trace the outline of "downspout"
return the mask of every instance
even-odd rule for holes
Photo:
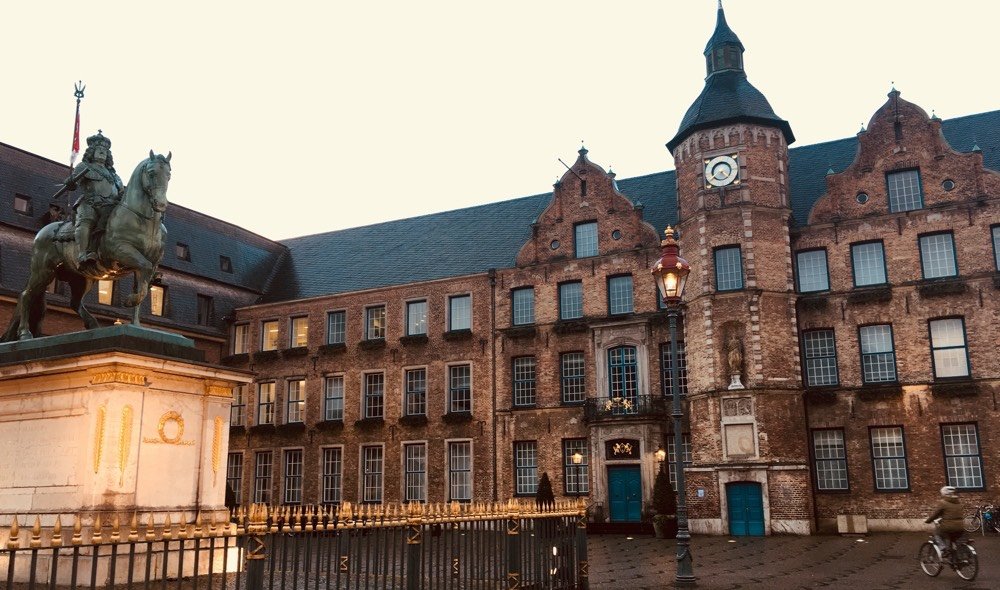
[[[805,388],[805,381],[803,378],[803,391],[801,397],[803,406],[805,425],[805,433],[807,456],[807,465],[809,473],[813,523],[814,531],[818,531],[818,508],[816,491],[817,487],[816,475],[814,467],[814,453],[810,434],[811,424],[809,414],[808,394]],[[804,372],[805,364],[804,353],[800,344],[800,364]],[[797,298],[795,307],[796,319],[796,323],[800,317],[799,308],[799,301]]]
[[[491,305],[490,310],[491,314],[490,323],[491,357],[490,356],[492,396],[492,412],[491,416],[492,428],[492,474],[493,502],[498,501],[498,470],[497,447],[497,385],[496,362],[496,268],[491,268],[488,272],[489,282],[491,290]]]

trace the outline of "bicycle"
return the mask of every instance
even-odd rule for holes
[[[965,518],[964,528],[968,532],[975,532],[981,529],[984,534],[991,531],[1000,534],[1000,516],[997,512],[997,508],[991,504],[985,504],[987,505],[977,506],[975,513],[971,516]]]
[[[936,534],[932,535],[929,540],[923,543],[918,552],[918,559],[922,570],[927,576],[934,577],[939,575],[945,564],[949,565],[963,580],[970,581],[975,579],[978,573],[978,556],[971,539],[961,538],[954,542],[954,550],[944,546],[944,538],[941,534],[938,525],[936,525]]]

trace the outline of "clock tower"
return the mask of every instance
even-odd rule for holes
[[[730,534],[811,533],[811,487],[799,356],[789,228],[788,146],[795,140],[789,124],[776,115],[765,96],[749,82],[744,66],[744,46],[728,23],[720,1],[715,29],[704,51],[707,73],[703,90],[685,114],[676,135],[666,144],[675,161],[681,252],[693,267],[685,297],[685,349],[689,380],[688,411],[693,461],[687,477],[692,532]]]

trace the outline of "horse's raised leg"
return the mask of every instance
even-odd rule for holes
[[[133,325],[139,326],[139,306],[147,295],[154,272],[154,266],[134,247],[128,244],[119,244],[113,253],[113,258],[126,267],[134,269],[133,293],[126,298],[125,305],[133,308]]]
[[[70,306],[82,319],[86,329],[95,329],[100,327],[98,322],[89,312],[85,307],[82,302],[83,297],[90,291],[93,285],[93,281],[81,275],[73,275],[69,282],[71,294]]]

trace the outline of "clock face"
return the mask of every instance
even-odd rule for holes
[[[738,177],[739,168],[736,160],[733,156],[727,155],[723,155],[708,160],[705,165],[705,170],[706,188],[727,186],[739,182]]]

